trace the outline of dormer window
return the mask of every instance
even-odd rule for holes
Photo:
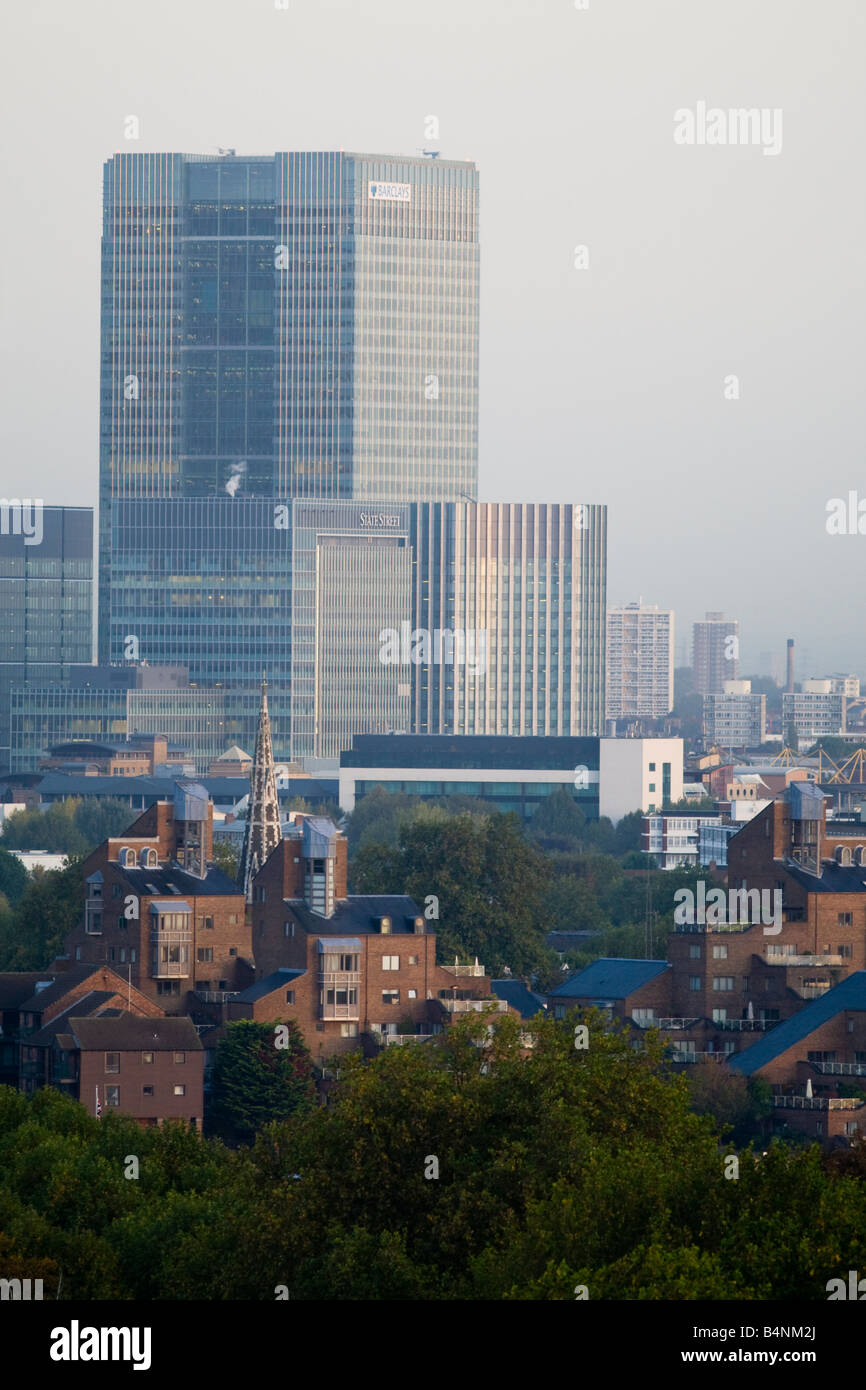
[[[392,923],[391,918],[387,916],[383,916],[380,920],[380,930],[381,934],[391,934],[392,928]]]
[[[140,866],[147,868],[154,868],[158,867],[158,858],[156,850],[152,848],[145,848],[140,851]]]

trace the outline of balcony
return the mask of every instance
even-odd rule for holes
[[[813,955],[766,955],[762,957],[764,963],[769,966],[800,966],[811,967],[842,966],[846,963],[844,958],[838,955],[831,954]]]
[[[494,998],[486,998],[478,1000],[462,1000],[443,998],[438,1001],[446,1011],[453,1014],[474,1012],[479,1013],[489,1010],[499,1013],[507,1013],[508,1009],[507,1001]]]
[[[866,1076],[866,1063],[817,1062],[819,1063],[810,1063],[820,1074],[851,1076]]]
[[[702,1020],[698,1017],[691,1018],[681,1017],[660,1017],[656,1019],[637,1019],[632,1016],[632,1022],[642,1029],[647,1030],[655,1028],[661,1031],[672,1031],[683,1030],[699,1024]]]
[[[465,965],[454,964],[456,965],[441,965],[441,969],[459,978],[469,977],[472,978],[485,977],[485,967],[477,964]]]
[[[866,1102],[856,1098],[837,1098],[794,1096],[773,1096],[773,1103],[775,1107],[808,1110],[856,1110],[865,1106]]]
[[[831,987],[830,981],[816,985],[789,985],[793,993],[805,1000],[811,1000],[823,997],[828,992]]]
[[[384,1034],[382,1040],[386,1047],[404,1045],[408,1043],[424,1043],[428,1042],[437,1035],[432,1033],[425,1033],[421,1034]]]
[[[711,1061],[719,1063],[723,1062],[732,1054],[719,1051],[707,1052],[709,1051],[693,1052],[674,1048],[669,1059],[673,1063],[697,1064],[706,1061]]]
[[[346,971],[344,972],[318,972],[318,982],[321,987],[342,988],[361,985],[361,971]]]
[[[359,1000],[361,975],[360,971],[321,971],[318,976],[322,1001],[319,1006],[318,1017],[320,1021],[360,1021],[360,1005]],[[332,993],[333,1000],[328,1002],[327,993]],[[354,993],[354,1002],[349,998]]]
[[[710,934],[723,934],[742,933],[749,930],[754,926],[761,924],[745,923],[732,923],[708,924],[704,923],[684,924],[675,924],[673,929],[675,933]]]
[[[727,1019],[713,1022],[712,1027],[725,1031],[737,1031],[741,1032],[764,1031],[776,1026],[782,1020],[752,1019]]]
[[[196,989],[194,992],[195,998],[201,1002],[221,1004],[237,998],[240,991],[216,990],[210,990]],[[207,1027],[212,1025],[202,1025],[202,1027]]]

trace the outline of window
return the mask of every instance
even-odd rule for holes
[[[400,993],[399,989],[382,990],[382,1001],[383,1005],[392,1005],[399,1004],[400,997]]]
[[[105,1052],[105,1073],[119,1073],[120,1069],[120,1054],[116,1052]]]
[[[152,1065],[154,1062],[154,1053],[151,1051],[143,1051],[141,1055],[141,1063],[147,1065]]]
[[[712,1018],[714,1023],[721,1023],[726,1021],[727,1017],[727,1010],[724,1008],[716,1009],[712,1010]]]
[[[197,958],[198,962],[203,962],[208,963],[213,962],[213,948],[198,948],[197,953]]]
[[[186,1055],[185,1051],[175,1051],[173,1055],[173,1060],[175,1064],[185,1064],[186,1060]]]
[[[121,947],[119,950],[119,959],[120,963],[126,963],[126,948]]]
[[[229,957],[237,957],[237,947],[229,947]],[[225,987],[224,985],[220,987]]]
[[[79,962],[82,958],[82,949],[79,945],[75,950],[75,959]]]
[[[847,958],[851,958],[853,954],[853,947],[849,944],[838,945],[837,953],[840,957]]]
[[[295,1001],[295,991],[291,989],[286,990],[285,999],[286,1003],[294,1005]]]
[[[417,990],[413,989],[408,989],[408,999],[417,999]]]
[[[713,959],[728,959],[728,946],[726,945],[713,945]]]
[[[807,1051],[807,1061],[814,1063],[834,1062],[837,1060],[835,1051]]]
[[[701,988],[701,976],[693,976],[689,978],[689,987],[690,991],[699,991]]]
[[[356,1037],[358,1034],[358,1023],[341,1023],[340,1028],[340,1035],[343,1037]]]
[[[107,951],[107,958],[110,963],[113,963],[115,960],[115,947],[109,947]]]
[[[112,887],[112,897],[116,899],[123,895],[123,885],[116,883]]]
[[[651,772],[656,772],[656,762],[650,762],[647,769]]]
[[[384,971],[398,971],[400,965],[399,956],[391,955],[387,955],[382,958],[382,967]]]
[[[853,912],[841,912],[837,914],[837,924],[841,926],[851,926],[853,923]]]
[[[205,916],[204,923],[205,929],[209,930],[213,930],[214,926],[214,921],[213,916]]]
[[[146,1084],[142,1086],[142,1097],[154,1097],[154,1084]]]
[[[690,945],[689,950],[689,955],[690,959],[701,959],[701,945]]]
[[[284,923],[284,937],[294,937],[294,923],[288,921]]]
[[[162,995],[179,996],[180,990],[180,984],[179,980],[157,980],[157,994]]]
[[[845,1134],[848,1136],[856,1136],[859,1132],[859,1123],[855,1120],[850,1120],[845,1122]]]
[[[238,920],[237,914],[228,914],[227,921],[229,925],[236,925]]]
[[[419,963],[419,958],[416,954],[416,956],[409,956],[408,961],[409,966],[417,966]]]
[[[177,1083],[173,1087],[173,1092],[174,1096],[185,1096],[186,1092],[185,1084]]]
[[[713,990],[717,992],[722,992],[733,991],[735,986],[735,977],[716,976],[713,981]]]
[[[105,1102],[106,1106],[114,1107],[118,1107],[120,1102],[120,1089],[118,1085],[105,1085]]]
[[[262,886],[254,886],[253,893],[253,901],[256,903],[264,903],[266,900],[266,889]]]
[[[650,783],[649,786],[649,791],[650,793],[654,793],[656,789],[655,783]]]

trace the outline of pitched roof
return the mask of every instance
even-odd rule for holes
[[[113,864],[125,881],[141,896],[169,897],[172,884],[179,890],[177,897],[192,896],[220,896],[241,895],[243,890],[220,869],[213,865],[208,866],[206,875],[201,879],[174,865],[154,868],[139,867],[127,869],[118,864]]]
[[[749,1046],[728,1059],[728,1067],[745,1075],[751,1075],[810,1035],[814,1030],[844,1011],[866,1011],[866,971],[856,971],[849,975],[833,988],[807,1004],[793,1017],[777,1025]]]
[[[281,968],[257,981],[237,995],[236,999],[246,1003],[254,1002],[279,989],[283,988],[293,980],[305,974],[305,970],[300,969]]]
[[[97,1018],[71,1018],[69,1028],[79,1047],[88,1050],[122,1051],[127,1050],[170,1051],[176,1050],[203,1051],[195,1026],[188,1017],[139,1018],[129,1014],[124,1014],[119,1017]]]
[[[387,915],[392,919],[392,934],[404,934],[413,930],[404,919],[409,918],[414,924],[414,919],[421,914],[413,899],[405,895],[353,895],[338,901],[333,916],[326,918],[314,913],[303,900],[287,900],[287,905],[304,930],[313,935],[352,936],[362,934],[378,934],[377,919]],[[430,931],[429,923],[425,922],[425,930]]]
[[[55,1002],[66,994],[76,985],[110,967],[92,963],[75,965],[64,971],[49,970],[42,973],[40,979],[52,981],[46,988],[33,992],[19,1007],[22,1012],[42,1012],[48,1004]]]
[[[623,999],[670,968],[669,962],[640,959],[611,958],[600,958],[565,981],[549,994],[553,998],[585,998],[594,1000]]]
[[[26,1039],[26,1046],[49,1046],[58,1034],[68,1032],[71,1018],[75,1016],[87,1017],[99,1013],[100,1009],[113,997],[114,991],[89,991],[88,993],[73,1001],[46,1024]]]
[[[866,892],[866,865],[856,865],[844,866],[832,861],[822,861],[820,877],[810,873],[793,861],[785,860],[784,871],[809,892],[859,894]],[[866,845],[866,832],[862,840]]]
[[[519,1011],[523,1018],[530,1018],[547,1007],[542,996],[529,990],[525,983],[519,980],[504,978],[491,980],[491,990],[495,996],[506,1001],[509,1005]]]
[[[244,752],[236,743],[222,753],[214,760],[215,762],[238,761],[242,761],[253,762],[250,754]]]
[[[54,978],[51,972],[43,971],[39,972],[0,972],[0,1010],[9,1010],[20,1008],[22,1001],[32,996],[38,983],[43,980]]]

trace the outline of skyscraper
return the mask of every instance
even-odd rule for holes
[[[40,502],[9,502],[0,498],[0,771],[12,768],[11,727],[11,687],[30,683],[41,686],[63,685],[73,664],[91,662],[93,645],[93,513],[91,508],[46,507]]]
[[[719,694],[723,692],[726,681],[737,679],[739,664],[739,652],[738,621],[726,619],[722,613],[707,612],[705,620],[693,624],[693,671],[695,692],[701,694]]]
[[[102,250],[100,608],[104,619],[123,598],[114,592],[112,559],[131,499],[289,497],[445,500],[476,494],[478,369],[478,173],[472,163],[339,153],[285,153],[262,157],[117,153],[105,165]],[[106,622],[101,635],[101,660],[119,660]]]
[[[606,680],[606,718],[662,718],[672,710],[674,695],[674,613],[654,605],[645,605],[641,602],[609,609],[607,615]]]

